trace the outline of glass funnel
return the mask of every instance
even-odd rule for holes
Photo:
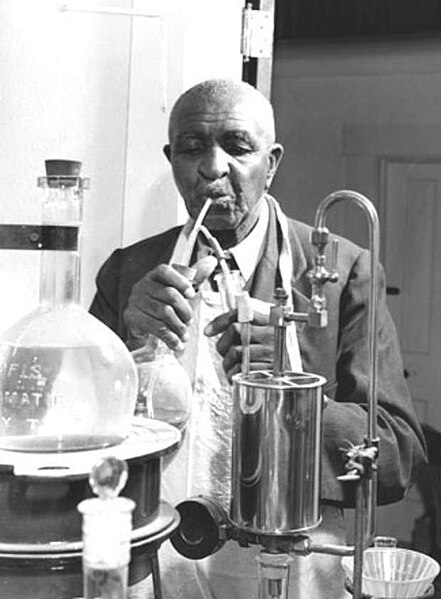
[[[137,386],[137,372],[129,351],[120,339],[107,327],[79,305],[79,282],[80,266],[79,235],[82,213],[83,190],[89,182],[79,176],[81,163],[62,160],[46,161],[47,176],[39,178],[38,184],[44,191],[42,215],[44,241],[41,256],[40,289],[40,302],[37,308],[0,335],[0,448],[19,451],[44,452],[81,450],[103,447],[121,442],[128,434],[136,400]]]

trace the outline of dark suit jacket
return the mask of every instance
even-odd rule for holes
[[[324,412],[322,482],[322,500],[352,507],[354,500],[354,483],[340,483],[335,476],[345,473],[341,448],[347,448],[349,443],[362,444],[366,431],[366,404],[368,373],[367,326],[367,309],[369,278],[369,252],[339,237],[338,282],[325,286],[329,315],[329,325],[323,329],[315,329],[304,324],[298,325],[298,337],[304,370],[320,374],[327,378],[326,395],[331,398]],[[378,499],[381,504],[400,500],[410,485],[417,469],[425,460],[424,439],[413,409],[405,380],[396,331],[386,306],[384,277],[381,271],[378,322],[378,433],[380,441]],[[97,292],[91,307],[91,312],[116,332],[123,340],[128,341],[123,315],[133,285],[159,263],[168,262],[181,228],[177,227],[114,252],[101,268],[97,277]],[[311,227],[288,218],[289,235],[293,256],[293,270],[292,291],[295,310],[306,311],[311,286],[306,275],[313,265],[313,253],[309,238]]]

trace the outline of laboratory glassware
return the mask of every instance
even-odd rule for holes
[[[105,447],[119,443],[127,437],[135,407],[137,387],[137,371],[129,350],[113,331],[86,311],[80,304],[80,230],[82,218],[83,192],[89,181],[80,177],[81,162],[66,160],[46,160],[46,176],[38,178],[38,185],[43,190],[41,238],[36,249],[41,249],[40,286],[40,302],[36,308],[0,335],[0,449],[34,452],[74,451]]]

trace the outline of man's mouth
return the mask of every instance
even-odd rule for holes
[[[213,202],[211,206],[211,210],[214,212],[219,211],[223,211],[227,209],[231,209],[231,207],[234,203],[232,198],[229,196],[220,196],[222,197],[213,198]]]
[[[205,200],[208,198],[212,200],[212,203],[210,207],[210,211],[224,210],[231,207],[232,203],[234,203],[234,198],[227,192],[223,192],[218,190],[216,191],[210,191],[205,194]]]

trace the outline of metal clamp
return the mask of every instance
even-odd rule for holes
[[[341,481],[357,481],[364,477],[369,478],[372,471],[377,469],[376,462],[378,455],[378,438],[373,444],[369,446],[366,440],[363,445],[351,446],[346,452],[346,463],[345,465],[346,473],[337,477]]]

